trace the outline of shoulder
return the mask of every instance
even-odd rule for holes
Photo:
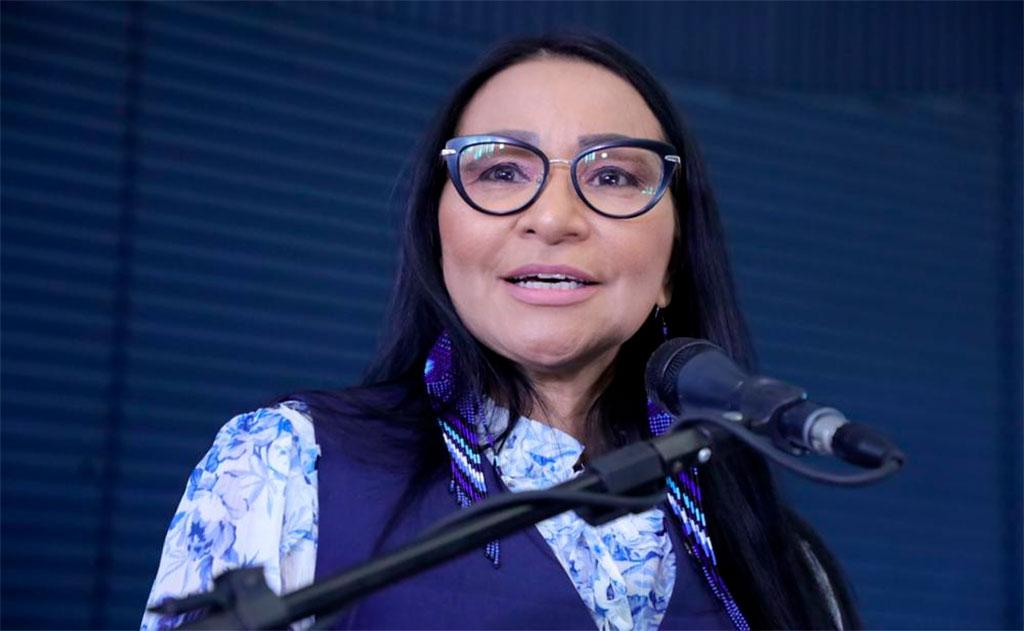
[[[219,522],[225,529],[250,518],[273,519],[279,512],[278,500],[297,487],[316,487],[316,467],[319,451],[312,423],[302,404],[287,402],[271,408],[262,408],[235,416],[219,429],[211,447],[193,470],[187,483],[182,503],[171,524],[189,517],[206,522]]]
[[[212,491],[223,481],[243,478],[262,477],[269,481],[283,481],[296,469],[311,472],[315,466],[318,450],[312,423],[299,404],[285,403],[272,408],[262,408],[235,416],[218,430],[211,447],[193,471],[186,488],[186,497],[192,499],[197,495]]]
[[[235,416],[222,426],[215,437],[213,448],[207,455],[207,465],[218,466],[225,458],[229,460],[240,452],[258,452],[272,446],[282,447],[293,444],[296,448],[312,446],[316,444],[313,424],[307,408],[303,403],[295,401],[285,401],[273,407],[261,408]],[[229,448],[228,452],[223,452],[223,448]]]
[[[320,449],[317,444],[313,424],[304,406],[297,402],[286,402],[271,408],[262,408],[235,416],[219,430],[210,449],[194,470],[186,490],[188,496],[217,488],[218,484],[230,481],[253,491],[262,490],[265,484],[253,484],[258,481],[273,485],[277,483],[284,484],[292,477],[314,474]],[[315,478],[310,483],[315,485]]]

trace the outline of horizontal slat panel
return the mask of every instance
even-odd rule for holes
[[[744,86],[767,86],[816,91],[860,90],[869,92],[919,90],[962,92],[1021,88],[1021,56],[1007,52],[1019,50],[1021,9],[993,3],[950,2],[938,3],[718,3],[675,3],[643,7],[626,3],[555,3],[544,11],[523,11],[520,2],[439,2],[393,2],[354,4],[338,12],[314,5],[307,10],[325,18],[336,13],[369,14],[418,32],[449,33],[461,26],[477,41],[489,42],[507,33],[542,32],[572,24],[608,33],[663,74]]]
[[[2,626],[12,628],[85,628],[91,625],[102,533],[100,511],[108,398],[118,213],[122,194],[125,33],[124,8],[97,5],[76,14],[65,11],[66,4],[28,4],[3,8],[3,181],[2,199],[3,403],[3,599]]]
[[[268,34],[278,37],[286,50],[291,47],[312,47],[328,58],[349,58],[370,69],[381,63],[450,81],[457,75],[460,67],[438,61],[461,63],[479,50],[464,38],[428,33],[416,28],[394,28],[384,24],[362,21],[354,25],[344,9],[321,11],[311,7],[287,11],[268,5],[246,12],[232,11],[209,4],[163,5],[168,17],[175,12],[192,20],[201,20],[217,29],[227,28],[242,38]],[[396,40],[415,44],[415,49],[394,45]]]

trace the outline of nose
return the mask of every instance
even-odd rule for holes
[[[549,244],[585,239],[590,233],[590,212],[573,187],[568,170],[568,161],[552,160],[551,168],[543,189],[532,205],[519,215],[517,230],[521,235],[538,238]]]

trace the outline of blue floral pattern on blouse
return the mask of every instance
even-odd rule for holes
[[[219,431],[210,450],[194,470],[168,530],[157,574],[148,603],[211,589],[213,577],[232,567],[263,565],[269,586],[278,593],[295,590],[312,582],[315,570],[318,517],[316,461],[319,454],[312,424],[300,403],[290,403],[271,409],[262,409],[235,417]],[[654,509],[597,527],[590,526],[571,511],[537,524],[539,531],[571,579],[599,630],[658,629],[674,587],[676,562],[661,510]],[[576,476],[574,469],[584,446],[564,432],[528,418],[521,418],[496,453],[489,448],[486,453],[511,491],[544,489]],[[183,618],[145,613],[142,630],[170,629],[183,623]],[[507,410],[488,406],[489,433],[499,434],[507,424]],[[308,627],[312,620],[296,624],[296,628]]]
[[[214,577],[233,567],[263,565],[268,585],[277,592],[294,590],[313,582],[318,522],[316,459],[319,454],[310,420],[298,411],[299,405],[291,404],[271,409],[262,409],[235,417],[219,431],[210,450],[191,473],[183,497],[171,521],[158,570],[147,607],[168,599],[211,589]],[[141,623],[142,630],[169,629],[186,622],[182,616],[165,616],[146,612]]]

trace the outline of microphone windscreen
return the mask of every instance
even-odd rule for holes
[[[645,370],[645,385],[649,398],[664,409],[676,415],[680,413],[680,401],[678,389],[678,373],[694,356],[710,351],[722,352],[720,348],[706,340],[691,338],[675,338],[662,343],[650,357]]]

